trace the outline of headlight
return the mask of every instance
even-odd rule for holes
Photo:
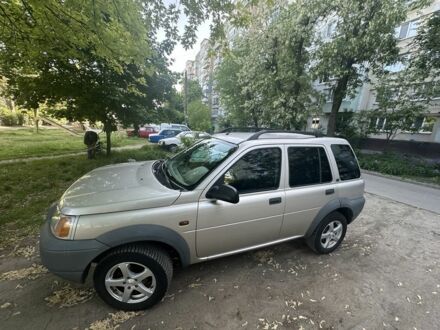
[[[57,210],[51,218],[50,223],[51,230],[54,235],[58,238],[63,239],[73,239],[74,228],[78,217],[74,216],[65,215],[61,214],[57,207]]]

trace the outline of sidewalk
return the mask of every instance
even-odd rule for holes
[[[0,165],[3,164],[17,163],[27,161],[39,160],[50,159],[62,158],[64,157],[71,156],[84,155],[84,157],[88,157],[87,156],[86,150],[82,151],[83,152],[70,153],[55,155],[45,156],[35,157],[21,158],[5,160],[0,160]],[[141,144],[137,145],[131,145],[120,147],[116,147],[112,148],[112,151],[128,150],[139,149],[145,145],[146,144]]]
[[[365,191],[377,195],[416,207],[440,214],[440,189],[427,186],[415,183],[406,182],[398,179],[393,179],[382,176],[374,175],[363,172],[362,175],[365,181]]]

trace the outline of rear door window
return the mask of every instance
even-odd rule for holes
[[[294,187],[325,183],[332,182],[332,175],[327,155],[323,147],[288,147],[289,171],[289,186]]]
[[[333,153],[336,161],[340,177],[342,181],[348,180],[355,179],[360,177],[360,169],[354,154],[350,146],[348,145],[333,144],[331,147]]]

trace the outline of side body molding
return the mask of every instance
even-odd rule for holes
[[[180,234],[166,227],[150,224],[146,224],[144,225],[134,225],[114,230],[106,233],[96,238],[96,240],[111,247],[115,247],[121,245],[131,243],[146,241],[158,242],[166,244],[174,248],[179,255],[183,267],[190,265],[190,251],[186,242]]]

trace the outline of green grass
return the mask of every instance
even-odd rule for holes
[[[60,158],[28,161],[17,163],[0,165],[0,234],[0,243],[9,237],[5,233],[18,233],[23,236],[36,232],[44,220],[47,208],[62,195],[65,190],[77,179],[94,168],[110,164],[125,162],[130,158],[138,160],[148,160],[164,158],[167,154],[156,146],[145,146],[140,149],[119,151],[113,153],[111,157],[99,156],[93,160],[87,160],[85,156],[68,156]]]
[[[440,184],[440,163],[430,162],[421,158],[393,153],[375,154],[367,154],[357,153],[359,162],[362,169],[405,178],[427,183]]]
[[[85,151],[86,146],[83,143],[83,136],[74,136],[61,129],[52,129],[42,128],[38,134],[31,128],[20,128],[18,129],[0,129],[0,160],[55,155],[65,154]],[[117,147],[136,144],[146,144],[146,139],[140,139],[136,137],[127,137],[124,131],[112,133],[112,146]],[[101,141],[105,143],[105,134],[100,134]]]

